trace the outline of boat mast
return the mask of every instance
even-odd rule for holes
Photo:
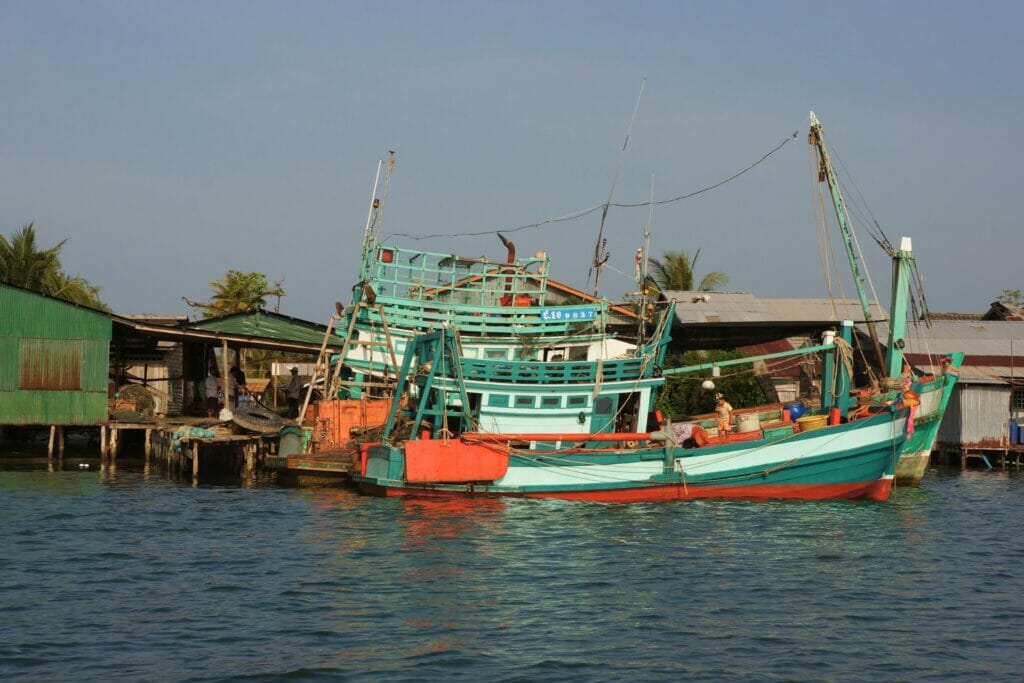
[[[889,377],[899,377],[902,371],[904,359],[903,351],[907,325],[908,294],[912,262],[914,261],[911,237],[903,236],[900,243],[900,247],[893,255],[893,262],[891,310],[889,323],[890,333],[887,346],[887,369]]]
[[[371,201],[364,230],[364,235],[362,249],[362,257],[360,279],[365,280],[371,276],[369,265],[372,261],[371,255],[373,240],[373,228],[375,215],[379,206],[379,201],[376,194],[379,183],[383,161],[379,159],[371,195]]]
[[[887,368],[886,359],[879,341],[875,322],[872,316],[863,278],[854,246],[852,233],[845,204],[825,145],[822,126],[812,110],[809,115],[810,121],[809,143],[817,149],[820,159],[819,182],[827,182],[829,187],[834,209],[841,233],[867,326],[879,364],[882,369]]]

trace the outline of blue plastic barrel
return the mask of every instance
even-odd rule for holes
[[[794,422],[805,414],[806,408],[804,404],[800,403],[792,403],[783,405],[784,409],[789,411],[790,419]]]
[[[1009,427],[1009,444],[1017,444],[1021,443],[1020,436],[1020,428],[1016,420],[1010,420]]]

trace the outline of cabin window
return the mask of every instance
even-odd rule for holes
[[[487,405],[494,407],[508,407],[509,403],[509,397],[505,394],[490,394],[488,397]]]
[[[586,407],[587,403],[587,396],[584,395],[568,396],[567,399],[567,407]]]
[[[608,415],[612,413],[613,406],[614,402],[612,398],[608,396],[600,396],[595,402],[594,412],[598,415]]]
[[[569,353],[568,360],[573,361],[586,361],[588,358],[588,346],[577,346],[575,347],[569,347],[568,351]]]
[[[484,358],[488,359],[497,360],[507,360],[507,349],[486,349]]]
[[[515,408],[533,408],[535,405],[535,397],[531,396],[515,396]]]
[[[1016,409],[1024,409],[1024,389],[1017,389],[1012,392],[1012,407]]]
[[[541,398],[541,406],[545,408],[559,408],[561,404],[561,397],[557,396],[545,396]]]

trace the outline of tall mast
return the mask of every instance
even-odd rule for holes
[[[828,184],[835,212],[862,308],[880,368],[887,369],[886,357],[879,341],[875,322],[872,316],[863,278],[854,246],[852,233],[845,204],[825,145],[822,126],[812,110],[810,114],[810,128],[809,143],[817,148],[820,159],[819,182],[824,181]]]
[[[362,249],[362,258],[360,279],[364,280],[370,276],[369,265],[372,259],[371,255],[373,242],[373,231],[375,215],[379,207],[379,201],[377,198],[377,193],[383,161],[379,159],[371,195],[371,201],[364,230],[364,235]]]
[[[914,260],[911,237],[903,236],[900,243],[900,247],[893,255],[893,264],[891,309],[889,325],[890,331],[887,347],[887,369],[888,377],[898,377],[902,371],[904,359],[902,350],[905,344],[904,339],[906,335],[909,284],[911,277],[911,265]]]

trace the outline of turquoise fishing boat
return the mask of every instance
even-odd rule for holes
[[[464,380],[476,363],[460,359],[456,332],[446,329],[418,336],[399,373],[398,395],[409,399],[394,402],[380,442],[363,446],[359,473],[352,478],[364,492],[376,495],[450,496],[455,495],[539,497],[624,502],[696,498],[858,498],[884,501],[889,495],[899,452],[905,441],[909,408],[899,405],[880,406],[845,423],[827,424],[823,414],[819,424],[799,430],[783,420],[778,405],[747,411],[764,427],[747,433],[719,434],[707,423],[689,423],[684,433],[669,424],[658,424],[656,429],[627,429],[640,417],[621,412],[626,405],[650,406],[652,395],[665,380],[664,375],[633,383],[628,394],[600,387],[589,410],[581,410],[577,419],[590,430],[513,432],[515,424],[532,427],[546,423],[543,414],[550,410],[554,425],[564,424],[554,415],[566,406],[560,399],[593,392],[591,377],[562,376],[544,392],[538,363],[525,361],[485,369],[486,380],[477,386]],[[559,406],[535,404],[501,423],[502,432],[480,430],[481,407],[497,396],[516,396],[530,388],[559,399]],[[840,345],[828,344],[804,352],[839,353]],[[498,372],[512,371],[516,377],[498,378]]]

